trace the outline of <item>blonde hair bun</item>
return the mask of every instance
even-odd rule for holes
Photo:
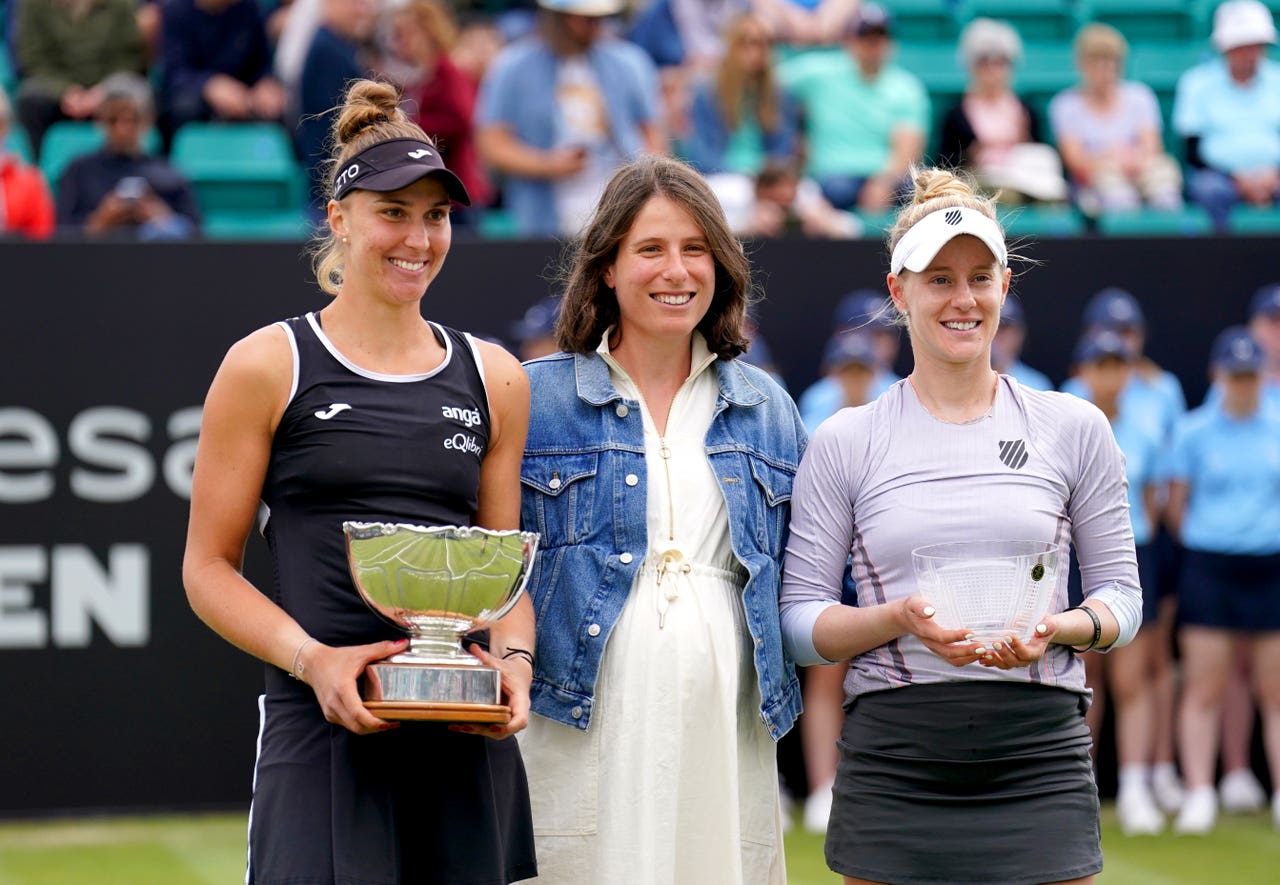
[[[335,146],[340,149],[355,141],[366,129],[390,122],[408,122],[408,118],[399,107],[400,94],[397,88],[390,83],[367,80],[358,80],[351,83],[345,101],[334,123],[332,133]]]

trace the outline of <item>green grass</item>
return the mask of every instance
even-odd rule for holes
[[[245,818],[241,815],[197,815],[165,817],[88,819],[68,821],[0,824],[0,885],[222,885],[243,880],[245,856]],[[1280,835],[1272,828],[1268,814],[1221,818],[1218,829],[1210,836],[1125,838],[1119,833],[1110,807],[1104,812],[1103,829],[1106,868],[1099,885],[1198,885],[1280,883]],[[787,860],[790,885],[839,885],[839,878],[826,869],[822,853],[822,838],[795,830],[787,836]]]

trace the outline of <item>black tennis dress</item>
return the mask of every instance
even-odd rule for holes
[[[395,731],[359,736],[326,721],[311,689],[274,666],[267,666],[250,822],[248,882],[257,885],[379,885],[395,883],[506,883],[536,875],[527,781],[517,742],[456,733],[436,723],[405,723]],[[343,520],[402,522],[422,525],[469,524],[476,509],[481,460],[487,450],[491,420],[481,364],[469,336],[432,323],[447,356],[437,370],[421,375],[382,375],[355,366],[330,344],[315,313],[282,322],[295,351],[293,391],[275,436],[262,497],[262,528],[274,560],[273,598],[319,641],[334,645],[354,645],[401,637],[397,630],[372,613],[351,584],[344,543]]]

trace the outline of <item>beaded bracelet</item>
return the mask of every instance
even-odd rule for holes
[[[515,657],[521,657],[526,659],[532,669],[535,666],[533,653],[526,649],[511,647],[502,656],[502,660],[506,660]]]
[[[1097,613],[1089,607],[1082,605],[1075,606],[1067,610],[1078,610],[1083,611],[1088,615],[1092,622],[1093,628],[1093,634],[1091,640],[1085,648],[1078,648],[1071,646],[1072,651],[1078,654],[1082,654],[1087,652],[1096,648],[1100,640],[1102,631],[1101,621]]]

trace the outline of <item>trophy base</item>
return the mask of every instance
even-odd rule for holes
[[[506,725],[510,720],[511,714],[508,706],[467,703],[437,703],[382,701],[365,701],[363,706],[380,719],[400,721],[427,721],[481,723]]]
[[[510,718],[509,708],[501,704],[499,670],[477,664],[453,664],[408,662],[398,657],[373,663],[366,668],[362,694],[366,709],[383,719],[464,722],[493,722],[505,724]]]

